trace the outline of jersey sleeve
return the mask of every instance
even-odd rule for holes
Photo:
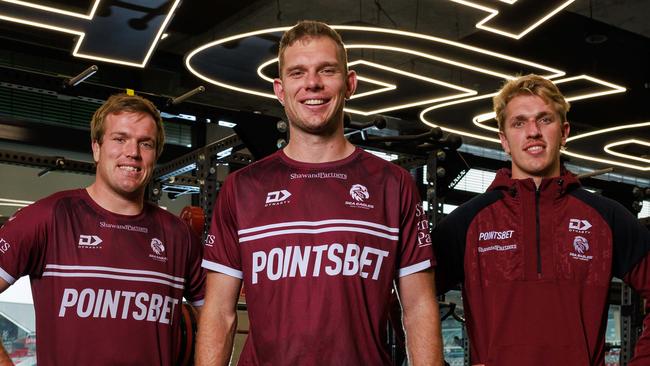
[[[237,174],[231,174],[227,178],[216,200],[211,220],[211,225],[204,244],[204,257],[202,266],[208,270],[222,273],[236,278],[243,279],[237,227],[234,185],[233,181]]]
[[[37,202],[16,212],[0,230],[0,277],[11,285],[19,278],[26,275],[40,275],[43,269],[48,230],[51,225],[52,209],[48,204]]]
[[[186,278],[187,285],[185,289],[184,297],[194,306],[202,306],[204,302],[205,284],[206,273],[204,268],[202,268],[203,247],[199,237],[193,233],[191,229],[185,224],[188,232],[187,234],[190,239],[190,250],[188,264],[188,270]]]
[[[435,261],[431,244],[431,239],[427,216],[422,207],[422,203],[412,177],[404,170],[402,181],[402,201],[400,209],[401,218],[400,227],[400,256],[398,266],[398,277],[402,277],[408,275],[427,269],[435,265]]]

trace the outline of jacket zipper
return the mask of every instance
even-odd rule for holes
[[[536,218],[536,234],[537,256],[537,271],[539,277],[542,273],[542,260],[541,256],[540,233],[540,209],[539,205],[540,197],[540,192],[539,187],[537,187],[535,193]]]

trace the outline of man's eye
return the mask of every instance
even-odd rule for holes
[[[142,142],[141,144],[144,148],[148,149],[152,149],[154,148],[154,144],[151,142]]]

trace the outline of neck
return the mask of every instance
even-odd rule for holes
[[[144,190],[133,192],[132,196],[127,196],[121,195],[110,189],[95,182],[86,189],[90,197],[101,207],[113,213],[133,216],[141,213],[144,205]]]
[[[290,158],[297,161],[309,163],[321,163],[335,161],[343,159],[349,156],[354,152],[355,148],[341,133],[330,137],[324,137],[316,135],[300,134],[292,135],[289,143],[283,150],[286,155]]]

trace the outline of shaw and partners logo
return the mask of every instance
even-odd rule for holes
[[[345,201],[345,204],[350,207],[361,208],[366,209],[370,209],[374,208],[374,205],[363,202],[370,199],[370,194],[367,188],[360,184],[355,184],[350,188],[349,193],[351,197],[354,201]]]
[[[283,190],[278,191],[268,192],[266,198],[265,207],[272,206],[280,205],[289,203],[291,201],[287,201],[287,200],[291,195],[292,194],[288,191],[283,189]]]
[[[150,245],[152,250],[155,254],[149,254],[149,257],[157,261],[162,262],[166,262],[167,258],[165,254],[165,247],[163,243],[160,239],[156,238],[152,238]]]
[[[101,238],[96,235],[81,235],[79,236],[78,247],[81,248],[86,248],[97,249],[101,248],[100,244],[103,242]]]
[[[590,248],[588,240],[584,237],[580,236],[575,236],[573,242],[573,247],[575,251],[568,254],[573,258],[584,261],[590,261],[594,257],[586,254]]]

